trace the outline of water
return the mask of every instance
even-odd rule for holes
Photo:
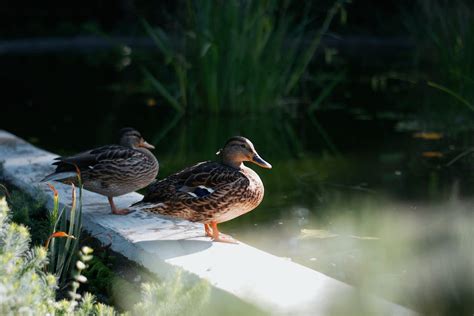
[[[14,133],[39,146],[60,154],[68,154],[116,141],[117,132],[121,127],[132,126],[140,130],[149,143],[156,145],[155,152],[161,164],[160,178],[200,161],[214,159],[217,151],[230,136],[243,135],[252,140],[259,154],[274,166],[269,170],[253,167],[265,183],[265,199],[256,210],[220,226],[221,231],[272,253],[402,302],[420,307],[400,291],[418,290],[419,268],[431,260],[436,253],[454,249],[454,255],[462,263],[473,244],[463,242],[473,231],[463,225],[473,222],[468,204],[474,193],[471,157],[467,157],[450,167],[445,167],[448,161],[474,143],[469,114],[458,112],[452,104],[444,111],[444,104],[431,106],[429,112],[423,110],[431,95],[425,95],[426,91],[393,81],[383,90],[374,89],[369,77],[380,70],[373,69],[361,79],[356,68],[328,105],[313,115],[302,113],[284,114],[207,116],[201,113],[181,118],[152,94],[140,91],[140,84],[131,73],[117,71],[113,63],[108,64],[78,57],[38,56],[34,57],[11,57],[5,63],[5,72],[0,77],[5,92],[1,127]],[[453,280],[458,265],[443,265],[432,273]],[[435,249],[421,260],[416,249]],[[448,298],[459,293],[441,294]]]

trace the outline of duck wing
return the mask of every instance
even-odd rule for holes
[[[248,186],[248,179],[237,170],[216,162],[207,161],[195,165],[185,169],[162,180],[156,182],[151,185],[148,192],[141,202],[151,202],[156,203],[165,202],[171,200],[180,200],[183,202],[192,200],[196,203],[196,200],[206,200],[209,196],[224,195],[237,184],[235,182],[245,182],[239,185]]]
[[[120,165],[126,161],[131,161],[128,159],[144,155],[144,154],[139,151],[126,147],[118,145],[109,145],[82,152],[71,156],[55,158],[58,160],[52,164],[57,166],[55,172],[45,177],[42,181],[55,180],[60,180],[63,174],[66,177],[70,177],[72,173],[76,173],[76,166],[82,173],[86,173],[95,168],[104,165],[111,167]]]

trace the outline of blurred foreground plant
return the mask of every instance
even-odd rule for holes
[[[30,236],[26,227],[10,222],[9,217],[9,210],[5,199],[1,197],[0,202],[0,315],[57,315],[115,315],[114,311],[111,307],[95,303],[92,295],[86,294],[79,304],[74,300],[66,300],[56,301],[55,297],[56,283],[56,278],[51,274],[42,271],[47,261],[47,253],[44,247],[29,248]]]
[[[182,278],[182,273],[178,271],[171,279],[162,283],[147,283],[142,285],[142,293],[141,302],[135,305],[131,315],[199,315],[204,305],[208,302],[210,289],[209,283],[201,281],[190,287],[185,286],[185,282]]]

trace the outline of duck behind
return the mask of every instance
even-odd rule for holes
[[[97,148],[66,157],[58,157],[53,164],[57,166],[55,172],[45,177],[42,181],[59,181],[65,183],[73,183],[77,184],[77,179],[76,168],[79,169],[84,188],[90,191],[95,192],[108,197],[111,208],[113,214],[123,215],[128,213],[129,209],[118,209],[113,202],[113,197],[118,196],[138,190],[145,187],[155,179],[159,170],[159,164],[156,158],[148,149],[154,149],[154,146],[146,142],[137,130],[130,128],[125,128],[120,131],[120,145],[108,145]]]

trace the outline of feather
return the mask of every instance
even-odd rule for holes
[[[63,180],[71,178],[77,177],[77,173],[75,172],[62,172],[58,173],[53,173],[40,180],[40,182],[53,181]]]

